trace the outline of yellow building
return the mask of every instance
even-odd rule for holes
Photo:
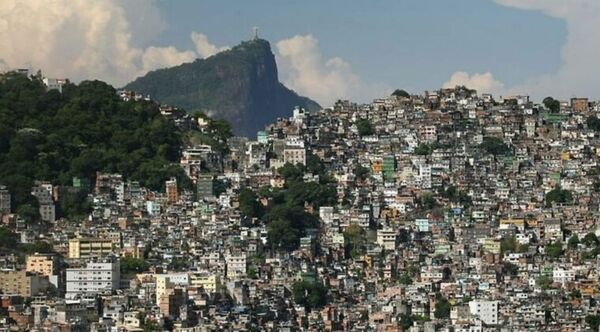
[[[377,159],[373,161],[372,165],[372,169],[373,173],[381,173],[383,170],[383,163],[382,159]]]
[[[199,273],[195,274],[192,274],[190,281],[191,285],[197,287],[202,287],[206,292],[210,294],[212,293],[216,293],[220,286],[220,279],[217,274],[203,273]]]
[[[89,238],[78,238],[69,240],[69,258],[85,258],[92,257],[105,256],[109,255],[113,253],[113,242],[111,239]]]
[[[496,254],[500,254],[501,250],[501,242],[490,238],[486,238],[483,242],[483,247],[484,251],[489,253]]]
[[[509,227],[507,226],[513,225],[518,229],[522,231],[525,229],[525,220],[523,219],[514,219],[511,218],[507,219],[501,219],[500,222],[500,229],[505,229]]]
[[[49,277],[56,274],[58,269],[57,259],[56,255],[52,254],[36,254],[27,257],[26,266],[26,272],[36,273],[43,276]]]
[[[37,295],[41,291],[47,288],[48,284],[48,280],[37,275],[27,272],[24,270],[18,270],[16,271],[0,271],[0,289],[4,295],[19,295],[25,297],[29,297]]]

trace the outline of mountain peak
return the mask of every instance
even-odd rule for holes
[[[199,59],[193,62],[150,72],[128,84],[124,88],[149,95],[159,102],[183,108],[190,112],[201,111],[215,117],[229,121],[236,134],[252,137],[267,124],[272,122],[278,117],[288,117],[296,105],[312,110],[321,108],[317,103],[307,98],[299,96],[278,81],[277,66],[269,42],[263,39],[244,41],[230,49],[205,59]]]

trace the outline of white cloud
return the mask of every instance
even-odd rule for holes
[[[351,67],[344,59],[336,57],[324,60],[318,45],[318,40],[311,35],[298,35],[279,41],[276,45],[278,62],[280,66],[284,83],[300,94],[313,98],[323,106],[327,106],[336,100],[342,98],[348,98],[355,95],[360,88],[361,84],[359,77],[353,72]]]
[[[600,56],[600,41],[597,37],[597,32],[600,28],[600,1],[596,0],[495,0],[498,4],[519,9],[540,11],[546,15],[564,20],[567,28],[567,39],[561,50],[562,65],[556,72],[526,79],[523,83],[500,90],[513,94],[528,94],[537,99],[541,99],[549,95],[559,98],[567,98],[578,95],[596,98],[600,97],[600,92],[597,88],[600,84],[600,69],[597,65],[597,60]],[[502,87],[501,83],[495,80],[491,74],[487,79],[488,83],[479,83],[493,87]],[[456,77],[465,79],[469,76],[462,73]],[[467,82],[472,82],[476,75],[472,75]]]
[[[565,20],[567,29],[567,39],[561,51],[562,64],[557,72],[529,79],[523,84],[513,87],[512,91],[526,91],[539,98],[549,95],[562,98],[566,98],[576,95],[584,95],[592,97],[600,97],[597,87],[600,85],[600,69],[597,65],[597,60],[600,56],[600,41],[597,37],[597,32],[600,28],[600,0],[496,0],[498,4],[525,10],[535,10],[540,11],[547,15]]]
[[[477,74],[470,75],[465,72],[455,72],[448,81],[443,84],[443,88],[452,88],[458,86],[465,86],[468,88],[477,90],[479,93],[483,93],[502,94],[504,91],[504,84],[494,78],[492,74],[488,72],[481,74],[475,73]]]
[[[179,51],[174,47],[150,47],[146,49],[142,57],[142,71],[145,72],[164,67],[168,67],[178,65],[185,62],[192,62],[196,57],[196,53],[192,51]]]
[[[0,63],[3,67],[41,69],[48,75],[56,77],[66,77],[76,81],[93,78],[103,80],[119,86],[150,70],[191,61],[198,56],[195,49],[181,51],[172,46],[162,47],[143,47],[163,30],[166,25],[153,1],[143,0],[99,0],[95,1],[81,0],[55,0],[51,1],[29,0],[1,0],[0,5]],[[211,52],[219,52],[219,48],[202,48],[196,44],[201,57]],[[193,32],[192,37],[204,36]]]
[[[192,32],[190,37],[192,40],[196,48],[196,51],[200,57],[205,58],[209,57],[225,50],[229,49],[229,47],[219,47],[209,42],[208,38],[206,35],[196,32]]]

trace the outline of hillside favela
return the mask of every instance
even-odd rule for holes
[[[340,16],[324,23],[318,13],[332,8],[330,3],[281,4],[261,0],[251,3],[135,1],[5,1],[0,8],[0,331],[72,332],[182,331],[387,331],[425,332],[600,331],[600,100],[600,71],[586,62],[600,43],[580,30],[581,26],[600,28],[600,5],[593,0],[540,0],[458,1],[454,8],[444,1],[360,3],[337,3]],[[480,24],[490,38],[534,45],[541,39],[546,46],[524,48],[516,55],[501,44],[490,56],[459,30],[468,24],[476,32]],[[390,25],[414,18],[440,15],[441,22],[398,40],[383,38]],[[382,19],[371,25],[351,24],[345,20],[361,9],[365,18]],[[463,13],[464,21],[446,30],[444,10]],[[290,22],[264,15],[266,8],[275,9]],[[390,48],[366,49],[352,38],[372,46],[378,42]],[[221,46],[214,45],[199,29],[210,32]],[[248,27],[247,20],[260,22],[266,28]],[[336,27],[352,29],[353,37],[340,33]],[[467,8],[480,16],[476,20],[461,11]],[[416,71],[407,61],[427,63]],[[364,32],[381,28],[380,38]]]

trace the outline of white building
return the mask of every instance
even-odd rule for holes
[[[422,163],[424,164],[419,164],[419,177],[421,188],[425,189],[429,189],[432,187],[431,172],[431,165]]]
[[[469,302],[469,306],[471,315],[478,317],[481,321],[488,325],[498,325],[498,313],[499,305],[498,301],[474,300]]]
[[[575,279],[575,271],[572,269],[566,269],[562,267],[558,267],[560,268],[555,268],[553,271],[553,282],[563,284],[567,282],[574,281]]]
[[[243,254],[239,255],[226,255],[227,273],[227,279],[234,279],[237,277],[242,277],[246,276],[246,266],[247,268],[246,256]]]
[[[283,155],[284,163],[289,163],[294,165],[299,164],[306,165],[306,150],[303,141],[299,140],[288,140],[285,147],[283,151]]]
[[[78,294],[109,293],[118,289],[120,281],[120,264],[118,259],[109,259],[104,261],[92,262],[87,263],[85,267],[77,268],[70,268],[66,269],[66,289],[67,297],[71,298]]]
[[[43,82],[47,91],[53,90],[57,90],[58,92],[62,93],[62,89],[64,84],[66,84],[66,80],[65,79],[45,78],[44,77]]]
[[[334,208],[332,207],[327,206],[323,206],[319,208],[319,216],[322,221],[326,224],[330,224],[333,222],[334,218]]]
[[[396,232],[391,228],[387,228],[387,227],[377,231],[377,243],[386,250],[395,250],[396,246]]]

